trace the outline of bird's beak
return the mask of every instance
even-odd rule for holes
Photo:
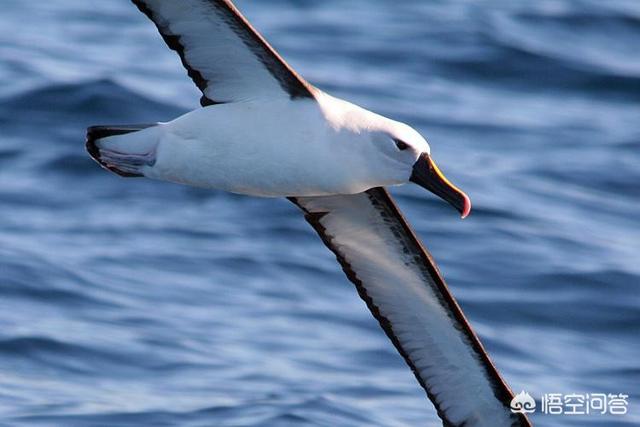
[[[461,214],[463,219],[469,215],[471,208],[471,202],[468,196],[453,184],[444,176],[435,163],[427,153],[422,153],[414,165],[412,174],[410,180],[433,193],[448,202],[458,210]]]

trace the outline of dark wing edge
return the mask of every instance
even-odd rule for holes
[[[222,12],[227,23],[278,82],[283,89],[293,99],[309,98],[313,99],[314,88],[292,68],[288,64],[250,23],[230,0],[203,0],[210,3],[213,8]],[[160,24],[153,11],[144,0],[131,0],[134,5],[154,23],[158,31],[169,48],[175,51],[179,56],[183,66],[194,83],[203,94],[199,102],[203,107],[222,103],[206,96],[205,91],[208,87],[209,83],[199,70],[193,68],[188,62],[184,53],[184,47],[180,41],[180,36],[168,33]]]
[[[387,215],[402,226],[403,231],[413,244],[415,250],[420,256],[431,277],[438,287],[440,293],[448,306],[449,311],[454,315],[469,344],[482,362],[486,375],[490,380],[496,398],[508,408],[514,395],[512,391],[499,373],[448,287],[432,256],[418,238],[399,209],[391,195],[382,186],[365,192],[371,202],[382,215]],[[452,426],[456,425],[448,420],[444,409],[438,405],[428,383],[420,375],[416,366],[394,332],[391,322],[381,314],[380,310],[368,294],[364,285],[340,249],[333,244],[332,238],[320,221],[327,213],[309,212],[296,196],[288,199],[302,210],[306,219],[318,234],[323,242],[334,254],[348,279],[355,285],[358,293],[395,347],[410,368],[436,409],[438,416],[442,419],[445,426]],[[524,414],[513,414],[514,426],[530,427],[531,423]]]

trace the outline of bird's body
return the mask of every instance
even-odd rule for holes
[[[192,111],[172,121],[148,127],[138,132],[112,136],[101,140],[99,144],[103,159],[114,167],[150,178],[249,195],[267,197],[312,196],[359,193],[376,186],[403,184],[409,179],[410,171],[393,168],[394,159],[367,149],[371,132],[392,129],[395,133],[415,137],[415,132],[406,125],[383,117],[355,105],[328,95],[316,90],[317,100],[292,100],[287,98],[261,99],[214,105]]]
[[[299,208],[336,258],[376,319],[413,372],[447,426],[494,427],[530,425],[525,416],[508,410],[513,394],[501,378],[446,285],[436,265],[383,187],[414,182],[451,203],[465,217],[470,211],[469,197],[448,181],[433,162],[427,141],[410,126],[384,117],[327,94],[309,84],[286,64],[228,0],[132,0],[155,24],[168,46],[178,53],[188,73],[202,93],[201,108],[166,123],[132,126],[95,126],[88,129],[86,147],[93,158],[105,168],[122,176],[139,176],[256,196],[287,197]]]

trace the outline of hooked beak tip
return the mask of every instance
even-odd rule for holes
[[[470,214],[471,210],[471,201],[469,197],[464,193],[463,194],[464,198],[464,202],[463,207],[461,214],[461,219],[465,219]]]
[[[413,166],[413,171],[410,180],[440,197],[452,205],[461,214],[462,220],[470,214],[471,208],[471,203],[470,199],[464,192],[454,185],[444,176],[430,156],[429,154],[422,154]]]

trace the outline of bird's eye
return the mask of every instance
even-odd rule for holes
[[[398,149],[402,151],[406,150],[409,146],[404,142],[400,140],[396,139],[394,139],[394,141]]]

